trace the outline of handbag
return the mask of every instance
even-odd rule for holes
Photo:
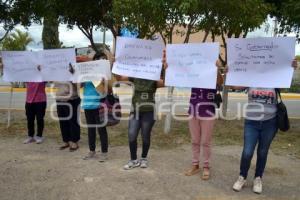
[[[290,127],[290,125],[288,115],[287,109],[285,105],[282,100],[281,96],[280,91],[279,89],[275,89],[277,98],[277,111],[276,115],[277,119],[277,125],[279,129],[280,130],[284,132],[288,131]]]
[[[219,86],[217,86],[217,91],[214,98],[214,102],[218,109],[219,107],[220,109],[220,106],[222,102],[222,97],[220,91],[221,91]]]
[[[106,125],[107,126],[112,126],[116,125],[120,122],[121,116],[122,118],[121,107],[119,97],[113,94],[108,94],[104,99],[103,97],[100,101],[99,114],[100,121],[101,123]]]

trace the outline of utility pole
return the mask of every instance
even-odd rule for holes
[[[273,37],[277,37],[278,31],[278,21],[276,17],[275,16],[274,23],[274,28],[273,33]]]
[[[172,109],[173,97],[174,87],[168,87],[167,99],[169,110],[169,111],[170,112],[166,113],[165,120],[164,129],[164,133],[166,134],[170,133],[172,120]]]
[[[106,43],[106,28],[104,28],[103,33],[103,45],[107,44]]]

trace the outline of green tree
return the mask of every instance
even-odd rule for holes
[[[184,42],[188,42],[190,34],[192,34],[195,29],[194,28],[195,23],[199,20],[200,16],[199,10],[201,10],[200,2],[195,0],[158,0],[154,1],[150,0],[113,0],[113,11],[116,22],[124,27],[137,30],[140,38],[152,38],[156,34],[160,34],[165,44],[169,43],[173,43],[173,38],[176,34],[180,34],[181,36],[185,36]],[[166,133],[170,131],[171,121],[172,117],[170,112],[166,117],[165,122],[165,131]],[[171,109],[173,90],[174,92],[174,87],[170,87],[168,90],[168,101]],[[182,31],[182,27],[186,28],[187,31]]]
[[[17,20],[12,18],[11,11],[12,13],[11,1],[9,0],[2,0],[0,3],[0,16],[1,32],[3,32],[4,33],[0,35],[0,42],[5,39],[5,38],[8,34],[14,27],[17,22]]]
[[[262,0],[234,0],[228,1],[216,0],[207,2],[205,6],[205,17],[203,21],[198,24],[200,30],[205,30],[205,32],[209,31],[213,42],[216,38],[218,36],[222,38],[221,46],[224,50],[225,54],[219,57],[224,66],[227,64],[227,38],[233,38],[246,37],[249,32],[254,30],[260,27],[267,18],[268,14],[272,11],[272,6],[268,3]],[[227,113],[228,89],[224,83],[223,96],[223,101],[222,112],[225,117]],[[226,79],[226,76],[223,78]]]
[[[105,28],[110,29],[116,38],[117,33],[114,21],[111,14],[112,4],[112,0],[91,0],[87,1],[75,0],[63,0],[65,1],[57,0],[15,0],[13,6],[16,14],[19,14],[21,20],[24,25],[29,25],[33,22],[44,24],[43,35],[44,48],[57,48],[61,46],[58,36],[58,27],[60,23],[67,24],[71,30],[76,25],[89,40],[93,49],[97,52],[98,50],[94,41],[94,29]]]
[[[188,42],[190,35],[198,31],[195,25],[200,20],[202,13],[202,9],[204,0],[158,0],[154,1],[150,0],[113,0],[113,12],[115,20],[120,26],[128,28],[138,30],[140,38],[152,38],[155,34],[160,34],[165,43],[173,43],[173,37],[176,35],[180,35],[185,38],[184,42]]]
[[[2,43],[2,50],[18,50],[25,51],[29,43],[33,42],[33,40],[30,36],[28,32],[23,32],[17,29],[14,33],[12,33],[5,38]]]
[[[299,37],[300,29],[300,1],[296,0],[265,0],[268,2],[274,5],[274,8],[271,14],[274,17],[278,20],[278,24],[279,26],[277,32],[282,34],[291,33],[296,33],[296,36],[298,40],[299,43],[300,41],[300,35]]]
[[[221,46],[225,51],[225,55],[219,57],[225,67],[227,63],[227,46],[226,39],[233,37],[246,37],[249,31],[259,27],[266,19],[272,8],[269,3],[262,0],[233,0],[229,1],[219,0],[210,1],[206,0],[159,0],[155,1],[147,0],[115,0],[113,11],[120,24],[129,27],[133,27],[138,29],[141,38],[149,38],[157,32],[161,35],[165,43],[173,43],[173,37],[177,34],[185,38],[183,42],[188,43],[191,34],[201,31],[205,32],[204,38],[200,41],[205,42],[209,34],[214,42],[218,36],[222,38],[222,42]],[[223,96],[224,98],[223,111],[226,115],[227,105],[227,90],[224,90]],[[172,97],[173,88],[169,88],[168,96]],[[170,124],[170,115],[166,119],[166,124]],[[169,132],[167,127],[164,132]]]
[[[43,24],[42,38],[44,49],[48,49],[59,48],[61,47],[61,43],[59,42],[59,38],[58,27],[60,22],[59,17],[63,8],[61,6],[62,1],[56,0],[15,0],[11,2],[12,11],[13,9],[12,15],[16,16],[20,19],[20,23],[25,26],[30,26],[32,22]]]
[[[66,0],[61,2],[60,3],[60,18],[62,22],[68,25],[68,27],[72,29],[74,26],[78,27],[81,32],[88,38],[93,49],[97,52],[100,51],[95,44],[94,39],[94,29],[101,29],[103,30],[107,28],[111,30],[115,37],[117,33],[113,24],[113,19],[111,19],[112,0],[98,0],[82,1]]]
[[[163,7],[164,5],[162,0],[152,1],[148,0],[142,1],[144,0],[113,0],[113,16],[117,24],[118,24],[122,27],[126,27],[130,30],[138,31],[139,38],[151,38],[156,33],[158,33],[158,28],[161,23],[165,23],[165,19]]]
[[[48,11],[43,13],[43,26],[42,37],[43,45],[44,49],[52,49],[61,48],[62,45],[59,39],[59,13],[58,9],[56,7],[58,2],[54,0],[52,1],[46,1],[43,8]]]

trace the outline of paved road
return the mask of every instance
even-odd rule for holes
[[[246,96],[242,94],[243,95],[230,95],[228,109],[230,116],[237,116],[237,114],[242,112],[244,104],[247,102]],[[175,96],[174,101],[172,105],[174,110],[176,114],[186,114],[187,112],[189,97],[189,93],[185,93],[179,96]],[[295,118],[300,118],[300,99],[286,99],[284,101],[288,109],[289,116]],[[15,92],[13,96],[12,108],[17,110],[24,109],[25,97],[25,92]],[[158,92],[156,99],[158,107],[161,106],[160,111],[161,112],[166,114],[168,106],[165,105],[166,101],[166,95],[163,95],[162,92]],[[131,95],[127,94],[121,94],[120,97],[123,112],[129,112],[130,109]],[[0,92],[0,109],[7,109],[9,104],[9,92]],[[47,110],[55,110],[55,101],[52,95],[48,95],[48,105]]]

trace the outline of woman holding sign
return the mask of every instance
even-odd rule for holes
[[[105,124],[101,124],[100,120],[100,116],[99,109],[101,103],[100,100],[106,96],[107,89],[110,91],[113,89],[111,87],[105,88],[104,84],[105,80],[102,80],[99,86],[91,82],[85,82],[83,85],[83,100],[82,107],[84,110],[87,124],[88,128],[88,135],[89,153],[82,159],[86,160],[95,159],[96,157],[96,129],[98,132],[100,137],[101,147],[101,153],[99,158],[99,162],[104,162],[107,160],[108,146],[108,135],[107,130]],[[107,60],[107,55],[103,53],[94,55],[93,61],[94,60],[104,59]]]
[[[233,186],[233,190],[239,192],[245,185],[246,181],[251,162],[255,149],[255,148],[258,143],[257,152],[257,157],[255,175],[253,183],[253,192],[260,194],[262,191],[262,178],[267,161],[268,151],[276,133],[278,130],[278,124],[276,115],[277,111],[277,102],[278,102],[276,89],[272,88],[249,88],[233,87],[240,89],[248,89],[248,102],[245,119],[244,130],[244,145],[240,163],[240,175],[238,179]],[[295,59],[292,63],[292,67],[297,68],[297,63]]]
[[[26,102],[25,107],[27,120],[28,136],[23,143],[26,144],[32,143],[33,142],[37,142],[35,143],[40,144],[43,142],[44,118],[46,110],[47,98],[46,91],[45,93],[46,82],[27,82],[26,85],[27,90],[26,93]],[[38,135],[34,136],[35,132],[35,118],[37,121],[37,134]],[[37,71],[41,71],[41,67],[39,64],[37,67]]]
[[[27,120],[28,136],[24,142],[22,143],[27,144],[33,142],[37,142],[35,143],[40,144],[44,141],[43,140],[44,118],[46,109],[46,104],[47,99],[45,90],[46,84],[45,82],[41,82],[37,83],[33,82],[27,82],[26,85],[27,90],[26,95],[26,102],[25,107]],[[34,123],[36,117],[37,123],[37,134],[38,135],[34,136],[35,129],[35,125]]]
[[[165,61],[163,61],[162,79],[158,81],[149,80],[137,78],[132,78],[121,76],[117,76],[117,81],[130,81],[133,85],[134,89],[134,93],[132,99],[132,106],[128,128],[128,137],[130,153],[130,159],[127,164],[124,165],[123,169],[128,170],[138,167],[144,168],[148,168],[148,160],[147,158],[151,140],[151,132],[153,127],[155,123],[155,94],[158,87],[164,87],[164,70],[166,67]],[[137,140],[138,134],[141,129],[142,137],[142,152],[140,160],[137,157]],[[165,58],[165,50],[164,52],[164,60]]]
[[[55,86],[57,89],[56,96],[57,110],[57,114],[59,119],[60,129],[64,144],[58,149],[63,150],[69,148],[70,152],[76,151],[79,147],[78,142],[80,139],[80,127],[78,122],[79,112],[80,98],[78,92],[77,85],[71,82],[55,82]],[[70,64],[69,69],[70,73],[75,73],[73,68]]]
[[[186,176],[191,176],[196,174],[200,172],[200,165],[199,167],[200,159],[200,150],[202,147],[204,160],[203,161],[203,170],[201,178],[204,180],[208,180],[210,177],[210,167],[211,145],[211,141],[215,119],[216,99],[217,89],[192,88],[190,100],[189,114],[190,116],[189,124],[189,128],[191,136],[192,144],[192,166],[184,172]],[[222,76],[218,71],[217,82],[217,88],[222,86],[223,80]],[[218,60],[216,64],[220,68],[221,64]]]

